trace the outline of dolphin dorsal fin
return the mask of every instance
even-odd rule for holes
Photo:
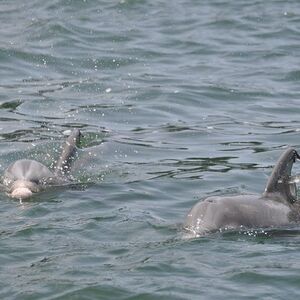
[[[282,153],[273,169],[264,191],[264,197],[270,197],[270,194],[276,193],[281,195],[287,200],[291,202],[296,202],[295,195],[295,191],[296,187],[295,184],[289,183],[289,179],[291,175],[292,166],[296,160],[300,158],[300,157],[296,150],[290,147]]]
[[[60,176],[68,174],[70,172],[70,168],[72,161],[73,161],[76,150],[76,146],[80,141],[81,133],[79,129],[74,129],[66,140],[64,146],[63,144],[63,149],[61,154],[58,160],[57,164],[55,168],[55,174]]]

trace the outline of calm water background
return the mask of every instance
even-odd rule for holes
[[[150,0],[115,0],[109,1],[75,0],[38,1],[0,0],[0,173],[14,160],[21,157],[33,158],[51,166],[56,158],[66,130],[75,127],[81,128],[84,135],[73,172],[76,185],[50,190],[22,204],[0,193],[0,299],[285,299],[295,299],[300,296],[300,227],[219,234],[191,240],[183,239],[181,226],[188,211],[197,201],[208,196],[262,191],[267,178],[282,149],[288,145],[300,148],[300,39],[300,3],[296,0],[287,1],[183,0],[168,1]]]

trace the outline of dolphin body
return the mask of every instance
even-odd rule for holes
[[[287,225],[291,223],[300,221],[300,206],[297,200],[297,195],[296,184],[291,182],[291,172],[293,164],[299,156],[297,152],[292,148],[288,148],[283,152],[273,170],[262,195],[215,196],[209,197],[204,200],[197,203],[189,212],[185,221],[184,228],[195,237],[220,230],[247,228],[267,227]]]
[[[21,199],[25,199],[40,191],[44,190],[47,185],[59,185],[69,182],[65,177],[70,171],[70,167],[76,151],[76,145],[80,140],[81,133],[78,129],[74,129],[66,141],[56,166],[53,172],[49,170],[46,166],[41,163],[34,160],[22,159],[16,161],[10,165],[8,167],[5,171],[2,179],[2,183],[8,195],[13,198]]]

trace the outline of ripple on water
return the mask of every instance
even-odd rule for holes
[[[185,239],[181,225],[189,209],[198,201],[208,196],[261,192],[275,162],[283,149],[289,145],[297,148],[299,144],[299,46],[297,42],[299,30],[299,1],[188,1],[132,0],[110,1],[19,1],[0,3],[1,28],[0,65],[0,168],[1,172],[13,161],[20,158],[37,159],[51,168],[58,156],[65,131],[74,127],[82,129],[83,137],[73,169],[74,184],[48,190],[26,202],[12,201],[4,193],[0,194],[0,239],[1,255],[0,296],[4,299],[88,299],[158,299],[299,298],[299,227],[218,232],[201,238]]]

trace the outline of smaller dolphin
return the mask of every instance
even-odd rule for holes
[[[65,177],[70,171],[70,167],[76,151],[76,144],[79,143],[81,134],[79,130],[75,129],[67,139],[64,146],[56,166],[54,172],[50,171],[46,166],[41,163],[34,160],[24,159],[18,160],[11,164],[5,171],[2,179],[2,183],[8,195],[13,198],[24,199],[31,197],[33,194],[44,190],[47,185],[60,185],[68,182]]]
[[[292,222],[296,222],[300,221],[300,211],[296,193],[296,184],[291,181],[291,172],[293,164],[296,160],[300,158],[297,152],[292,148],[287,148],[280,157],[272,172],[265,189],[262,195],[215,196],[209,197],[197,203],[189,212],[185,221],[184,228],[194,236],[199,236],[222,229],[252,228],[288,225]]]

